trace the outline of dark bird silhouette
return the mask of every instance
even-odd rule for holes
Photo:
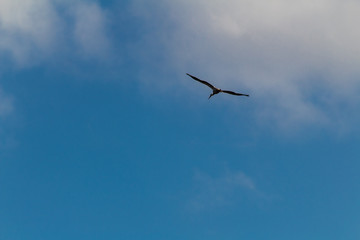
[[[208,99],[209,99],[214,95],[219,93],[222,92],[233,95],[241,96],[245,96],[249,97],[249,95],[247,94],[237,93],[232,91],[224,90],[215,87],[211,84],[206,81],[200,79],[187,73],[186,74],[195,80],[199,82],[208,86],[209,87],[213,90],[213,93],[211,94],[210,95]]]

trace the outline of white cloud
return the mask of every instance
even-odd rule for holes
[[[31,64],[35,61],[47,59],[64,53],[64,49],[72,49],[67,54],[80,53],[86,57],[97,55],[102,55],[109,46],[109,41],[106,36],[105,23],[106,17],[103,10],[95,2],[87,1],[62,1],[40,0],[0,0],[0,53],[5,54],[9,54],[14,61],[20,65],[24,65]],[[72,46],[79,46],[81,51],[74,50]]]
[[[222,85],[230,86],[249,91],[257,105],[257,115],[266,121],[290,127],[298,125],[331,125],[354,119],[356,113],[343,114],[344,105],[355,113],[359,104],[358,92],[360,85],[360,32],[357,25],[360,20],[360,2],[352,0],[306,0],[302,1],[288,0],[257,1],[249,0],[187,0],[161,1],[157,5],[157,12],[150,16],[143,6],[144,1],[140,0],[136,4],[146,18],[164,19],[168,21],[157,21],[157,28],[154,32],[153,42],[158,42],[167,58],[180,72],[189,71],[206,79],[218,82],[223,81]]]
[[[0,49],[3,51],[11,54],[15,61],[21,64],[30,60],[35,55],[43,55],[50,51],[57,35],[56,31],[59,20],[55,10],[49,1],[45,0],[31,0],[27,1],[17,0],[0,0],[0,31],[1,35],[0,44]]]

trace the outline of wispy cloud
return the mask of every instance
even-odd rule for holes
[[[19,64],[24,64],[29,61],[32,60],[34,55],[42,56],[48,54],[51,50],[56,40],[57,30],[60,23],[61,23],[59,17],[51,3],[46,0],[31,0],[27,1],[15,0],[4,0],[0,2],[0,31],[1,33],[0,48],[3,53],[8,53]]]
[[[15,107],[13,99],[13,97],[5,92],[4,92],[2,88],[0,86],[0,149],[2,150],[14,147],[17,143],[13,136],[8,131],[7,127],[11,121],[13,115],[14,115],[15,111]]]
[[[7,64],[5,66],[28,67],[35,65],[45,64],[52,61],[56,63],[65,59],[69,59],[77,58],[84,59],[103,58],[107,56],[111,47],[111,42],[107,34],[107,25],[106,27],[107,16],[104,9],[95,1],[77,0],[72,1],[30,0],[0,0],[0,61]],[[13,98],[2,90],[0,85],[0,135],[4,132],[3,126],[6,120],[14,111],[14,107]],[[7,70],[4,66],[0,71],[1,73]],[[6,79],[0,78],[0,83]]]
[[[0,88],[0,118],[3,119],[10,115],[14,110],[14,106],[12,97],[7,94]]]
[[[103,55],[108,54],[110,43],[106,30],[107,29],[106,22],[106,15],[104,11],[97,4],[93,3],[82,3],[77,5],[73,12],[75,20],[74,29],[74,36],[76,42],[80,48],[82,53],[93,56],[98,57]]]
[[[256,112],[261,122],[268,122],[290,130],[293,126],[308,125],[337,126],[338,122],[349,121],[358,116],[357,111],[360,101],[358,96],[360,71],[360,33],[358,29],[360,2],[349,0],[292,1],[284,0],[267,1],[237,0],[222,1],[216,0],[176,0],[151,2],[159,7],[151,7],[158,12],[151,14],[152,18],[158,19],[152,41],[160,46],[167,62],[172,62],[173,66],[180,72],[190,71],[194,73],[202,73],[202,76],[218,82],[223,81],[229,85],[250,91],[257,105]],[[142,0],[137,0],[138,7],[143,13],[144,18],[149,18],[149,14],[142,5],[147,4]],[[344,107],[350,111],[343,115]]]
[[[204,210],[227,206],[233,204],[238,201],[240,201],[249,194],[261,195],[254,182],[249,176],[240,171],[226,171],[225,174],[215,177],[209,175],[201,172],[197,172],[194,177],[194,193],[188,205],[193,209],[198,210]]]
[[[67,51],[68,54],[78,53],[83,57],[101,56],[106,55],[110,46],[110,41],[107,36],[105,23],[106,16],[105,12],[96,2],[79,0],[75,1],[26,0],[28,1],[14,0],[2,0],[0,3],[0,53],[4,59],[8,56],[17,64],[22,66],[34,64],[34,62],[57,57],[62,54],[67,49],[72,49]],[[73,49],[77,46],[78,51]]]

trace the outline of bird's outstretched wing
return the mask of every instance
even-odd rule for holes
[[[245,96],[249,97],[249,95],[247,94],[238,93],[231,91],[225,90],[221,90],[222,92],[227,93],[233,95],[241,96]]]
[[[206,85],[212,89],[215,89],[215,87],[209,83],[203,80],[199,79],[198,78],[187,73],[186,74],[195,80]]]

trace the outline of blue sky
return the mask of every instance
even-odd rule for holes
[[[93,1],[5,0],[0,2],[0,217],[0,239],[225,239],[334,239],[356,240],[360,238],[359,116],[360,36],[357,26],[360,4],[354,1],[284,1],[217,0],[131,1]],[[219,94],[208,100],[210,89],[186,76],[186,71],[219,87],[250,94],[250,98]]]

